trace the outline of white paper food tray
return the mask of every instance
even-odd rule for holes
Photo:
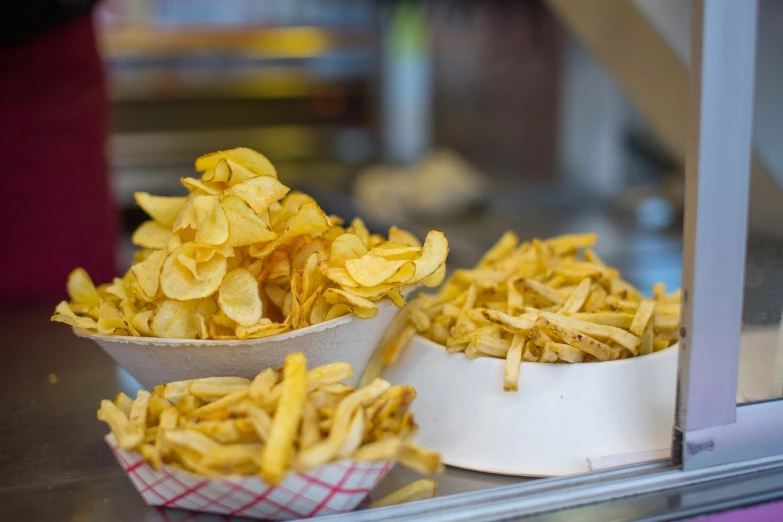
[[[243,476],[216,478],[200,476],[164,465],[157,471],[147,464],[138,452],[130,452],[120,448],[114,434],[108,434],[105,439],[116,459],[121,465],[136,489],[148,505],[268,520],[286,520],[342,513],[354,510],[395,465],[389,461],[362,461],[344,460],[327,464],[305,473],[289,473],[281,485],[269,486],[258,476]]]

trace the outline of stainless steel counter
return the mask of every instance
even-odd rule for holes
[[[0,393],[3,398],[0,419],[0,521],[39,521],[70,520],[76,522],[93,521],[196,520],[180,511],[151,509],[145,505],[103,441],[107,428],[95,418],[100,399],[113,397],[118,391],[133,392],[141,387],[96,345],[88,340],[76,338],[65,325],[49,323],[50,308],[41,309],[5,314],[0,320],[0,334],[5,355],[0,378]],[[519,478],[488,475],[450,468],[446,475],[439,478],[441,496],[521,482]],[[416,474],[397,467],[375,490],[374,495],[382,495],[417,478]],[[221,517],[204,515],[196,517],[200,521],[225,520]],[[56,375],[56,383],[50,383],[50,374]]]

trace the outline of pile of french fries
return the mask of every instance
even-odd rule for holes
[[[647,298],[620,277],[619,271],[606,265],[591,248],[596,244],[597,234],[569,235],[521,243],[514,233],[506,232],[473,269],[457,270],[436,295],[422,294],[408,304],[391,325],[381,345],[381,361],[392,365],[416,333],[445,346],[449,352],[462,352],[470,358],[485,356],[505,359],[504,391],[517,391],[520,362],[569,363],[608,361],[649,354],[677,343],[680,313],[680,291],[667,294],[664,284],[655,284],[652,298]]]
[[[155,387],[151,393],[141,389],[134,400],[121,392],[114,400],[102,400],[97,418],[108,424],[123,449],[138,451],[153,468],[158,469],[164,464],[209,477],[237,475],[260,475],[267,484],[280,484],[289,471],[308,471],[328,462],[342,459],[395,461],[424,474],[440,472],[442,468],[439,454],[420,447],[410,440],[417,430],[409,408],[416,394],[412,387],[392,386],[381,378],[358,390],[341,382],[353,376],[348,363],[333,363],[307,371],[304,354],[296,353],[288,356],[282,370],[266,369],[251,380],[235,377],[217,377],[175,382]],[[420,498],[435,487],[430,482],[414,487],[413,497]]]

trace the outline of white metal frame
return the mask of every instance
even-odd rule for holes
[[[736,406],[736,397],[742,312],[750,173],[757,16],[757,0],[695,0],[693,15],[689,138],[686,171],[686,212],[683,265],[683,310],[674,457],[686,470],[783,454],[783,401]]]

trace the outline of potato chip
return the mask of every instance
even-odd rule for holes
[[[171,230],[165,226],[157,222],[151,220],[143,223],[136,230],[132,236],[132,242],[136,245],[144,248],[157,249],[165,249],[168,244]]]
[[[373,317],[377,314],[378,310],[377,306],[373,302],[342,290],[332,288],[325,291],[323,295],[326,302],[330,304],[344,304],[350,306],[354,314],[363,319],[369,319]]]
[[[219,195],[205,195],[203,196],[198,196],[193,199],[193,205],[196,213],[197,225],[196,235],[194,241],[207,245],[221,245],[227,242],[229,235],[229,223],[220,201]]]
[[[444,265],[449,252],[448,243],[443,233],[436,231],[431,231],[425,239],[425,242],[422,248],[422,253],[420,258],[414,261],[416,268],[414,281],[419,281],[435,273],[441,265]]]
[[[247,327],[252,326],[260,320],[262,313],[262,308],[257,281],[250,272],[242,268],[237,268],[226,274],[219,288],[218,303],[224,314],[238,324]]]
[[[410,265],[410,261],[390,261],[383,258],[368,254],[356,259],[352,259],[346,260],[345,265],[347,271],[351,278],[356,281],[362,286],[370,287],[379,285],[390,279],[406,265]],[[405,282],[408,282],[415,272],[415,267],[414,265],[413,272]]]
[[[245,180],[228,188],[227,193],[242,199],[252,208],[255,213],[259,215],[268,209],[271,204],[279,200],[291,190],[279,182],[276,178],[268,176],[261,176]]]
[[[225,256],[215,253],[206,262],[198,263],[194,259],[202,246],[195,243],[186,243],[169,254],[164,263],[161,274],[161,288],[164,294],[171,299],[186,300],[202,298],[212,295],[219,287],[226,273],[227,265]]]
[[[160,285],[160,277],[163,266],[167,256],[165,251],[161,250],[152,253],[147,259],[140,263],[135,264],[130,268],[140,291],[140,297],[149,302],[154,301],[158,296]]]
[[[277,173],[271,162],[263,155],[249,148],[237,148],[229,150],[216,152],[204,155],[198,158],[195,163],[195,167],[197,171],[202,172],[215,168],[220,160],[226,160],[240,165],[258,176],[269,176],[275,178],[277,177]]]
[[[132,266],[123,277],[95,289],[84,271],[76,271],[68,283],[70,304],[55,311],[53,319],[111,335],[173,336],[180,332],[184,339],[207,338],[218,340],[262,338],[353,314],[366,320],[378,314],[376,302],[387,298],[397,306],[405,306],[403,287],[420,283],[433,287],[443,282],[448,245],[441,233],[430,233],[424,246],[409,232],[392,227],[388,238],[369,231],[362,220],[356,217],[346,229],[341,218],[327,215],[310,195],[291,191],[278,181],[274,168],[263,155],[249,149],[239,148],[201,156],[196,162],[200,177],[187,177],[180,180],[190,193],[187,197],[157,197],[141,191],[135,195],[138,204],[152,217],[134,233],[134,241],[142,248],[134,253]],[[660,306],[667,306],[671,301],[660,300]]]
[[[155,196],[145,192],[135,192],[134,197],[136,202],[142,210],[152,218],[156,222],[170,229],[174,224],[182,210],[185,204],[186,198],[182,197],[171,197]]]

